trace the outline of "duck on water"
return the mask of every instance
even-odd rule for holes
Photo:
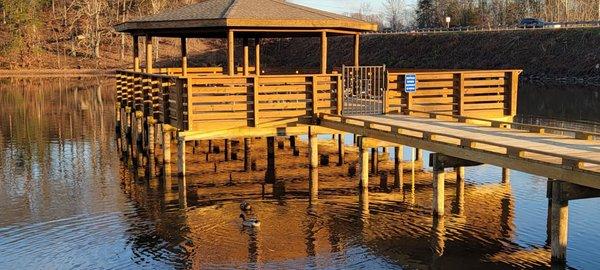
[[[243,201],[240,205],[240,209],[242,210],[242,214],[241,212],[240,217],[242,220],[242,225],[245,227],[258,227],[260,226],[260,222],[256,217],[252,217],[253,213],[251,205],[247,202]]]

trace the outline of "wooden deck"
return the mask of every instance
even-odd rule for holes
[[[521,171],[554,179],[558,179],[593,188],[600,189],[600,141],[591,139],[599,134],[589,134],[573,133],[572,136],[548,134],[546,129],[537,126],[512,124],[513,129],[506,123],[489,120],[486,126],[480,123],[486,120],[461,117],[442,119],[445,115],[430,114],[430,118],[414,115],[391,115],[347,117],[327,114],[320,114],[320,126],[361,135],[380,140],[423,149],[464,159]],[[481,121],[477,124],[468,123],[472,121]]]

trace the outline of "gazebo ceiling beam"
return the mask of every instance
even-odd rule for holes
[[[200,29],[191,29],[157,29],[146,31],[140,31],[131,32],[132,35],[144,36],[149,35],[156,37],[177,38],[187,37],[188,38],[227,38],[229,30],[236,32],[236,38],[276,38],[299,37],[320,37],[323,31],[327,32],[329,36],[334,36],[355,35],[360,34],[359,32],[343,31],[332,29],[251,29],[247,28],[237,29],[208,29],[204,28]]]

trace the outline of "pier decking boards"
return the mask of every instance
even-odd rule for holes
[[[526,130],[495,127],[408,115],[355,116],[350,117],[322,114],[320,124],[325,127],[361,135],[380,140],[442,153],[459,158],[498,166],[513,169],[554,179],[558,179],[593,188],[600,189],[600,141],[577,139],[571,136],[532,132]]]

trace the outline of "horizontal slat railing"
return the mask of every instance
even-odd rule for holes
[[[157,74],[150,74],[123,70],[117,71],[117,100],[120,100],[121,107],[129,107],[133,110],[143,112],[144,117],[153,117],[157,122],[171,125],[179,129],[185,129],[187,124],[184,110],[187,108],[187,101],[181,98],[187,98],[184,78]]]
[[[459,115],[486,117],[516,116],[516,104],[519,70],[492,70],[490,71],[432,71],[410,72],[390,72],[388,76],[388,91],[385,112],[411,110],[444,113]],[[404,78],[407,73],[417,74],[417,92],[408,94],[404,92]]]
[[[265,124],[295,122],[312,118],[319,112],[336,113],[341,106],[338,106],[338,96],[341,77],[337,75],[271,75],[267,76],[208,76],[188,78],[188,95],[190,130],[205,130],[249,126],[255,127]]]

